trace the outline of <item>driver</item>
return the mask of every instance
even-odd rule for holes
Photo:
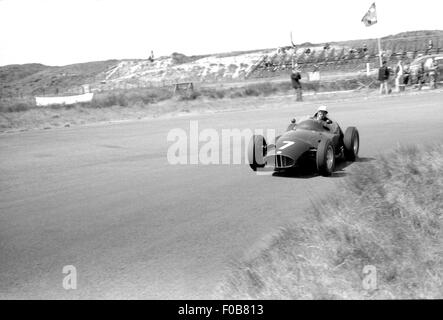
[[[313,119],[320,121],[323,121],[326,125],[331,131],[332,132],[339,132],[341,137],[343,137],[343,134],[337,124],[332,122],[332,120],[328,118],[328,111],[326,106],[324,105],[323,105],[318,108],[316,113],[314,114]]]
[[[316,113],[314,114],[313,119],[319,120],[320,121],[324,121],[328,124],[332,124],[332,122],[327,116],[328,113],[327,108],[327,107],[323,105],[318,108]]]
[[[340,141],[343,142],[344,135],[341,129],[338,125],[338,124],[329,119],[327,115],[328,113],[327,106],[323,105],[318,108],[316,113],[314,114],[313,119],[325,122],[326,126],[330,129],[330,131],[334,133],[338,133],[340,136]]]

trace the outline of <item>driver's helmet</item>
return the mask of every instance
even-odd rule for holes
[[[314,116],[315,119],[320,120],[327,120],[327,118],[326,116],[328,112],[327,107],[325,105],[321,105],[323,106],[318,107],[317,111]],[[319,117],[319,113],[321,112],[323,116],[321,117]]]
[[[327,107],[324,105],[323,105],[319,107],[318,106],[317,113],[320,111],[322,111],[326,113],[327,114],[328,112]]]

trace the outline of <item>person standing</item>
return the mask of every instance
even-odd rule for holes
[[[423,85],[425,82],[425,71],[424,64],[422,61],[419,66],[417,72],[417,78],[418,90],[421,90]]]
[[[431,89],[435,89],[437,88],[438,76],[438,63],[436,59],[435,58],[430,68],[429,69],[430,87]]]
[[[390,93],[388,81],[389,79],[389,74],[390,74],[389,70],[387,66],[387,62],[383,60],[382,67],[379,68],[378,79],[380,82],[380,94],[383,94],[383,91],[385,91],[387,95],[388,94]]]
[[[400,84],[402,83],[404,71],[403,64],[401,60],[397,64],[395,72],[396,73],[395,82],[395,90],[396,92],[400,92]]]
[[[154,55],[152,50],[151,49],[151,53],[148,59],[151,63],[152,62],[154,61]]]
[[[301,80],[301,75],[298,65],[295,65],[292,71],[291,75],[291,79],[292,85],[296,92],[296,97],[297,95],[296,101],[302,101],[302,88],[300,80]]]
[[[410,68],[408,64],[407,63],[404,67],[403,72],[403,85],[407,86],[409,84],[410,74]]]

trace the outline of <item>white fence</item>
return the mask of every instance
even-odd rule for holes
[[[86,94],[69,96],[45,97],[35,97],[37,106],[45,106],[57,104],[63,104],[67,105],[72,104],[84,102],[88,102],[92,101],[94,93],[84,93]]]

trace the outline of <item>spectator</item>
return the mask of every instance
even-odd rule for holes
[[[418,68],[417,73],[417,78],[418,90],[421,90],[423,85],[425,82],[425,72],[424,63],[422,62]]]
[[[383,60],[382,67],[379,68],[378,79],[380,82],[380,94],[383,94],[383,90],[385,90],[386,94],[388,94],[390,93],[389,86],[388,82],[390,73],[388,68],[387,66],[387,62]]]
[[[301,76],[301,74],[297,64],[295,64],[293,70],[292,69],[291,79],[292,85],[296,92],[296,97],[297,95],[296,101],[302,101],[302,87],[300,82]]]
[[[151,53],[148,59],[151,63],[152,62],[154,61],[154,55],[152,50],[151,49]]]
[[[433,65],[434,59],[430,58],[428,58],[424,63],[424,67],[425,71],[431,69]]]
[[[280,55],[286,55],[287,53],[287,48],[283,47],[279,47],[277,51],[277,54]]]
[[[438,64],[437,60],[435,58],[430,68],[429,69],[429,75],[430,87],[431,89],[435,89],[437,88],[438,76],[439,71]]]
[[[428,51],[429,51],[433,49],[433,42],[431,38],[428,42]]]
[[[437,84],[440,80],[440,67],[438,62],[435,58],[434,62],[435,74],[436,87],[437,85]]]
[[[402,83],[404,71],[403,64],[401,60],[400,60],[397,65],[396,67],[395,74],[395,90],[396,92],[400,92],[400,84]]]
[[[410,77],[410,69],[409,65],[406,64],[403,69],[403,83],[406,87],[409,83]]]

